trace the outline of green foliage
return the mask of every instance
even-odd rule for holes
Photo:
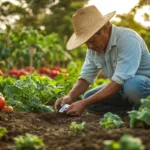
[[[26,66],[30,66],[32,60],[32,65],[36,68],[40,66],[43,66],[48,67],[51,65],[58,63],[59,63],[61,67],[61,61],[66,62],[72,59],[72,58],[68,51],[66,51],[65,45],[63,42],[56,33],[52,33],[49,35],[45,36],[40,32],[37,30],[29,29],[27,30],[23,28],[21,29],[11,29],[9,28],[5,31],[0,30],[0,49],[1,53],[0,58],[0,67],[3,71],[7,68],[23,68]]]
[[[109,140],[104,141],[105,148],[103,149],[106,150],[144,150],[144,147],[142,143],[140,138],[135,138],[130,135],[126,134],[124,135],[123,135],[119,141]]]
[[[9,105],[14,106],[12,107],[16,110],[27,111],[36,111],[34,112],[40,111],[53,112],[53,110],[51,106],[43,106],[54,99],[58,99],[57,98],[62,96],[61,90],[62,92],[62,87],[58,86],[56,86],[56,82],[47,77],[39,77],[35,75],[31,75],[26,77],[25,77],[18,80],[11,85],[6,86],[4,90],[4,94],[6,95],[7,103]]]
[[[72,61],[71,61],[68,66],[68,72],[69,76],[68,77],[64,77],[64,75],[62,74],[58,75],[55,80],[57,81],[57,85],[60,86],[62,86],[64,90],[63,91],[64,95],[68,94],[68,93],[72,88],[75,83],[76,82],[80,72],[79,73],[81,66],[78,66],[80,65],[76,63]]]
[[[18,17],[13,25],[20,28],[24,27],[24,26],[28,28],[31,27],[38,30],[43,30],[44,27],[46,31],[48,35],[49,34],[53,32],[57,32],[62,39],[67,37],[68,35],[70,36],[73,31],[72,28],[72,16],[74,12],[80,8],[89,1],[87,0],[82,0],[84,1],[76,0],[49,0],[44,0],[40,1],[34,0],[25,0],[23,1],[17,0],[14,2],[9,1],[1,2],[0,5],[0,19],[3,23],[12,24],[9,20],[10,16],[12,18],[17,15]]]
[[[96,78],[96,79],[93,85],[90,85],[90,88],[94,88],[99,86],[103,84],[107,84],[111,81],[108,79]]]
[[[79,65],[77,69],[76,64],[76,63],[71,62],[67,69],[69,76],[65,77],[63,72],[58,75],[55,79],[55,80],[50,78],[46,76],[40,76],[32,74],[33,75],[19,77],[21,78],[17,80],[13,78],[8,78],[0,77],[0,87],[1,93],[5,96],[7,103],[7,105],[11,105],[14,109],[15,110],[21,111],[36,112],[53,112],[53,108],[50,106],[54,105],[55,101],[59,98],[65,95],[69,92],[73,85],[76,81],[79,74],[79,69],[78,71]]]
[[[15,138],[14,137],[15,142],[15,146],[12,146],[11,149],[16,150],[38,150],[44,147],[44,145],[43,141],[39,138],[37,136],[26,133],[25,135],[21,135]]]
[[[17,80],[14,78],[10,78],[12,77],[5,78],[1,76],[0,77],[0,91],[3,95],[4,93],[4,89],[7,85],[11,85]]]
[[[0,67],[4,72],[8,69],[13,68],[22,69],[26,67],[31,65],[31,61],[32,61],[32,65],[36,68],[43,66],[48,68],[54,65],[62,67],[66,67],[70,61],[70,60],[74,60],[76,62],[84,59],[85,55],[86,46],[84,45],[80,47],[75,51],[67,51],[66,48],[66,44],[58,35],[58,34],[52,32],[51,34],[44,36],[43,33],[37,30],[32,29],[28,29],[28,30],[24,28],[20,29],[19,28],[15,29],[11,29],[9,26],[6,31],[0,30],[0,49],[1,53],[0,58]]]
[[[100,126],[101,127],[107,129],[109,129],[120,128],[123,123],[123,122],[119,116],[115,114],[112,114],[111,112],[107,112],[109,113],[104,114],[104,118],[101,118],[99,122]]]
[[[45,17],[43,21],[43,25],[44,23],[46,27],[46,30],[48,33],[53,32],[59,32],[60,37],[63,38],[68,39],[71,34],[73,33],[72,20],[72,16],[78,9],[83,7],[88,1],[89,0],[81,0],[83,1],[77,0],[63,0],[58,2],[57,5],[53,5],[50,9],[52,12],[52,14]]]
[[[130,127],[132,128],[141,127],[145,127],[150,126],[150,118],[149,120],[150,116],[150,97],[146,98],[148,99],[141,99],[141,105],[138,111],[133,110],[129,112],[127,113],[129,113],[130,123]]]
[[[87,47],[84,43],[83,45],[75,49],[76,50],[69,51],[69,53],[72,57],[72,61],[79,63],[80,60],[83,64],[83,60],[84,60],[86,55]]]
[[[70,128],[71,134],[76,135],[77,133],[81,133],[85,128],[86,122],[79,123],[73,122],[72,122],[70,126]]]
[[[7,131],[8,130],[4,127],[0,127],[0,140],[2,138]]]

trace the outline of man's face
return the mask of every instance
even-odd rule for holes
[[[107,45],[108,43],[108,39],[109,41],[108,36],[107,29],[105,28],[103,28],[100,30],[95,34],[85,43],[89,49],[90,49],[97,52],[102,53],[100,52],[105,52],[106,50]]]

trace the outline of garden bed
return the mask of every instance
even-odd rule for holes
[[[11,113],[7,112],[0,112],[0,126],[5,127],[8,131],[3,137],[0,142],[0,150],[8,150],[8,146],[14,145],[14,141],[13,138],[19,135],[24,135],[25,133],[29,133],[37,136],[43,140],[45,144],[45,150],[103,150],[104,148],[103,141],[110,139],[118,140],[126,133],[130,134],[133,136],[141,138],[142,142],[145,147],[145,150],[150,150],[150,129],[129,129],[129,118],[124,116],[121,117],[124,122],[123,126],[119,129],[107,130],[100,128],[99,123],[99,119],[103,116],[86,113],[83,114],[79,117],[69,117],[63,114],[51,113],[35,113],[15,112]],[[76,135],[70,135],[69,125],[74,121],[80,123],[85,120],[86,124],[85,130],[81,133]]]

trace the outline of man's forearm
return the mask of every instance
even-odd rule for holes
[[[90,105],[88,104],[93,104],[94,103],[105,99],[111,96],[120,90],[122,86],[114,81],[112,81],[102,89],[101,90],[97,92],[93,95],[83,100],[86,106]]]
[[[85,92],[88,88],[89,87],[89,83],[83,79],[79,79],[75,84],[72,89],[72,90],[67,94],[74,100],[79,96]]]

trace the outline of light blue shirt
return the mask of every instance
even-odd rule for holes
[[[112,27],[111,35],[106,51],[106,53],[99,53],[94,51],[90,49],[87,49],[86,56],[81,72],[78,79],[84,79],[91,84],[93,84],[96,77],[99,71],[102,70],[103,74],[108,78],[122,85],[124,84],[124,82],[130,78],[134,77],[136,75],[141,75],[145,76],[150,77],[150,55],[147,47],[144,41],[140,36],[139,34],[132,30],[127,28],[117,27],[113,24]]]

